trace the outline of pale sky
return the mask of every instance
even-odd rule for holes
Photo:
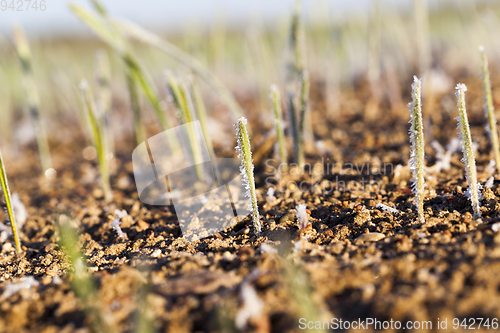
[[[220,17],[223,13],[229,24],[241,24],[245,25],[250,17],[260,16],[266,22],[288,16],[292,6],[293,0],[166,0],[142,0],[138,1],[128,0],[103,0],[102,2],[112,15],[128,18],[146,27],[164,31],[183,28],[187,21],[196,21],[207,27],[213,17]],[[45,11],[31,9],[25,10],[29,0],[16,0],[16,3],[24,1],[23,11],[14,11],[10,8],[5,9],[0,7],[0,34],[11,35],[11,26],[15,23],[20,23],[31,36],[44,36],[82,34],[88,34],[89,30],[73,16],[68,7],[69,2],[73,2],[89,6],[89,1],[83,0],[45,0]],[[364,11],[369,9],[372,0],[303,0],[306,14],[309,10],[320,10],[328,4],[329,12],[342,18],[347,12]],[[396,3],[403,6],[411,4],[411,0],[383,0],[383,4],[392,5]],[[13,0],[4,0],[9,4]],[[35,0],[30,0],[33,4]]]

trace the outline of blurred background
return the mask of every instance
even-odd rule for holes
[[[206,31],[213,22],[223,19],[229,28],[244,28],[255,19],[259,18],[267,25],[272,26],[277,21],[288,20],[290,9],[294,0],[279,0],[269,1],[263,0],[247,1],[213,0],[169,1],[145,0],[139,4],[135,1],[106,0],[102,2],[112,14],[130,19],[145,27],[159,31],[173,33],[179,33],[188,26],[195,23]],[[8,34],[13,23],[21,23],[31,36],[56,37],[78,35],[88,35],[89,31],[72,15],[68,7],[69,1],[61,0],[51,0],[44,12],[31,10],[20,12],[9,10],[0,13],[0,33]],[[304,5],[304,11],[307,17],[317,11],[326,11],[340,19],[345,19],[346,14],[361,13],[369,9],[371,0],[348,1],[344,0],[305,0]],[[411,6],[411,0],[385,0],[384,3],[407,11]],[[88,1],[82,0],[71,1],[80,4],[88,5]],[[454,4],[458,1],[435,1],[433,6],[439,2]]]
[[[458,78],[479,74],[478,45],[485,45],[494,79],[500,54],[500,39],[496,37],[500,28],[500,1],[486,0],[448,0],[434,1],[412,0],[303,0],[300,13],[304,36],[302,45],[304,66],[311,74],[311,113],[320,112],[333,128],[352,121],[355,117],[378,116],[376,109],[390,110],[392,116],[406,124],[410,85],[413,74],[424,76],[432,72],[429,81],[437,106],[451,119],[455,118],[453,88]],[[253,124],[265,134],[273,130],[273,116],[269,99],[269,88],[273,83],[284,89],[293,0],[253,1],[212,0],[170,1],[108,1],[102,1],[110,16],[127,19],[158,34],[181,50],[197,59],[220,79],[234,95]],[[33,135],[26,111],[26,95],[23,87],[21,70],[13,42],[12,26],[16,23],[25,29],[32,51],[33,73],[40,98],[40,111],[51,140],[72,137],[77,132],[70,126],[61,129],[60,122],[80,124],[81,134],[88,139],[89,135],[80,112],[78,84],[82,78],[93,84],[96,50],[103,50],[110,56],[112,101],[111,123],[114,140],[120,142],[132,136],[133,124],[123,62],[109,46],[100,39],[70,10],[68,1],[58,0],[45,1],[45,10],[12,11],[9,0],[2,0],[0,11],[0,101],[0,137],[3,146],[17,147],[32,143]],[[167,68],[183,79],[193,74],[189,68],[155,48],[135,41],[130,41],[131,51],[147,70],[164,102],[169,101],[162,74]],[[215,142],[232,149],[232,124],[236,119],[227,116],[227,110],[217,94],[203,83],[202,94],[207,107],[211,131]],[[148,137],[160,130],[151,106],[145,98],[140,96]],[[440,139],[440,126],[430,130],[430,139]],[[92,11],[91,1],[79,0],[74,2]],[[312,131],[319,137],[323,136],[321,126],[312,124]],[[481,105],[472,106],[472,118],[481,112]],[[171,105],[169,114],[179,118]],[[127,144],[127,153],[133,149],[133,145]],[[441,123],[442,117],[434,122]]]

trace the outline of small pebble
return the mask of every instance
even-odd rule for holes
[[[365,233],[358,237],[357,240],[366,241],[371,241],[375,242],[385,238],[385,235],[381,233],[375,232],[371,232],[373,233]]]
[[[160,257],[162,253],[161,249],[156,249],[151,255],[151,256],[156,258]]]

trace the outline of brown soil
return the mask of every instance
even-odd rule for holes
[[[0,332],[88,332],[91,326],[82,304],[71,289],[72,271],[57,242],[59,237],[55,222],[61,213],[71,215],[77,223],[82,247],[92,277],[98,285],[98,304],[102,318],[117,332],[134,332],[142,317],[158,332],[235,332],[235,317],[243,305],[241,290],[244,285],[252,286],[264,304],[262,313],[249,319],[245,332],[299,332],[299,318],[314,313],[307,320],[338,318],[345,320],[376,318],[380,320],[431,320],[435,331],[438,319],[448,319],[448,331],[452,331],[454,318],[500,318],[500,234],[492,230],[492,225],[500,220],[498,179],[492,189],[483,190],[482,220],[473,220],[470,203],[464,194],[467,186],[460,154],[454,154],[450,171],[428,176],[425,206],[426,224],[415,223],[408,169],[404,168],[396,176],[391,168],[385,174],[376,169],[361,174],[345,172],[346,163],[370,163],[372,168],[386,162],[406,166],[409,154],[407,111],[390,114],[388,105],[381,103],[377,122],[362,119],[367,96],[343,95],[341,113],[326,117],[318,85],[313,85],[313,123],[316,139],[324,142],[324,153],[311,144],[308,148],[308,162],[344,164],[344,172],[335,171],[315,178],[308,175],[284,175],[275,195],[278,200],[271,202],[266,198],[268,170],[263,162],[274,154],[264,149],[265,134],[255,119],[251,121],[255,132],[253,147],[260,159],[256,161],[256,181],[263,231],[261,236],[255,238],[249,217],[230,229],[203,240],[188,242],[183,239],[172,207],[155,207],[142,204],[136,192],[130,158],[132,139],[117,147],[112,185],[114,192],[114,202],[105,206],[97,181],[85,184],[82,179],[97,167],[81,157],[85,145],[78,137],[64,145],[52,142],[59,177],[52,182],[40,177],[37,155],[31,152],[7,163],[11,191],[19,193],[30,214],[20,234],[25,254],[16,258],[11,242],[4,244],[0,256],[0,287],[5,288],[8,282],[32,275],[40,283],[37,287],[17,293],[0,302]],[[480,182],[485,182],[490,150],[482,119],[480,85],[471,77],[467,98],[473,139],[479,143],[477,161]],[[435,138],[445,145],[455,136],[455,114],[440,110],[428,124],[426,153],[428,167],[435,163],[435,154],[428,143]],[[121,225],[129,240],[120,240],[110,226],[115,208],[124,209],[131,215]],[[300,235],[294,208],[301,201],[308,204],[310,226]],[[401,211],[393,214],[374,207],[379,202]],[[352,187],[362,181],[373,181],[362,190]],[[319,188],[335,183],[335,189],[324,194]],[[321,186],[296,188],[293,181]],[[341,188],[337,180],[345,182],[347,188]]]

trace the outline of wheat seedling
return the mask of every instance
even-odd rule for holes
[[[195,110],[191,94],[185,82],[181,82],[179,86],[179,90],[185,107],[184,113],[183,111],[184,116],[183,116],[185,123],[189,123],[195,121]],[[189,139],[191,144],[191,149],[194,159],[196,169],[198,177],[201,180],[203,176],[202,159],[200,148],[198,140],[197,134],[194,130],[193,127],[189,127],[188,132]]]
[[[14,34],[17,53],[21,63],[22,70],[30,117],[33,123],[38,150],[40,155],[41,163],[44,172],[52,168],[52,162],[47,138],[40,115],[40,104],[38,92],[33,76],[30,47],[23,30],[20,26],[14,26]]]
[[[174,45],[160,38],[160,37],[133,23],[125,20],[113,20],[110,22],[120,30],[120,31],[134,39],[150,45],[158,49],[188,67],[216,91],[233,116],[240,117],[243,115],[243,111],[231,92],[220,79],[211,72],[198,60],[174,46]]]
[[[167,85],[173,98],[175,104],[181,115],[182,123],[187,124],[194,121],[194,106],[189,92],[186,86],[183,82],[179,82],[175,76],[170,70],[165,73],[165,80],[167,81]],[[196,134],[193,127],[188,127],[188,137],[193,158],[198,178],[201,180],[203,173],[200,148],[198,143]]]
[[[212,164],[214,168],[216,177],[218,179],[220,178],[218,172],[217,162],[213,145],[212,140],[209,134],[207,122],[207,114],[205,106],[202,97],[195,79],[193,78],[190,82],[190,86],[193,96],[195,107],[202,130],[204,138]]]
[[[238,146],[237,144],[236,150],[239,154],[239,158],[241,159],[241,163],[240,170],[243,184],[246,190],[246,195],[249,199],[249,203],[247,208],[252,214],[253,223],[256,235],[259,235],[261,231],[261,226],[257,202],[254,175],[254,168],[250,143],[248,133],[246,128],[247,118],[241,117],[235,125],[236,129],[236,135]]]
[[[299,153],[299,134],[297,121],[296,114],[296,110],[295,95],[293,92],[289,91],[287,95],[287,104],[288,116],[290,123],[290,130],[292,137],[293,141],[294,155],[295,159],[298,159]]]
[[[81,301],[85,311],[88,317],[92,332],[115,332],[113,328],[107,325],[101,314],[98,304],[99,300],[97,288],[94,282],[88,273],[85,259],[82,254],[78,245],[78,236],[74,226],[75,222],[65,215],[60,215],[58,222],[58,226],[60,239],[59,243],[69,260],[73,272],[71,282],[72,288],[75,294]]]
[[[241,117],[243,113],[240,106],[229,89],[225,86],[223,82],[206,68],[200,61],[168,42],[164,40],[157,35],[131,22],[124,19],[115,19],[108,17],[104,7],[96,0],[92,0],[93,4],[100,15],[123,35],[153,46],[189,68],[200,77],[217,92],[228,108],[236,117]],[[91,20],[86,20],[88,24],[95,27],[94,21],[98,25],[102,26],[102,20],[92,14]],[[81,12],[82,8],[73,4],[72,9],[81,17],[77,10]],[[109,35],[109,32],[105,32],[104,35]],[[98,29],[102,30],[102,27]]]
[[[480,207],[480,201],[481,197],[480,188],[481,187],[477,180],[476,166],[475,161],[469,125],[467,116],[465,100],[465,92],[468,88],[463,84],[457,84],[456,88],[457,104],[459,115],[456,119],[458,120],[458,124],[457,128],[459,131],[459,136],[462,142],[462,148],[464,156],[462,160],[465,165],[466,171],[466,175],[469,186],[468,191],[468,195],[471,201],[474,215],[474,218],[481,218]]]
[[[8,220],[10,223],[15,244],[15,248],[18,255],[21,251],[21,248],[18,234],[16,226],[16,221],[12,204],[12,201],[6,174],[2,156],[0,151],[0,183],[3,194],[5,206],[6,211]]]
[[[305,164],[304,149],[305,125],[306,121],[306,117],[309,101],[309,93],[310,85],[309,74],[307,70],[304,70],[301,75],[300,84],[300,102],[298,134],[298,142],[297,161],[301,170]]]
[[[137,145],[145,141],[146,137],[145,130],[141,115],[141,106],[139,96],[138,88],[136,82],[133,77],[132,73],[127,68],[126,74],[127,86],[129,93],[130,102],[133,115],[133,123],[135,140]]]
[[[123,58],[127,66],[129,72],[128,72],[132,79],[134,80],[136,85],[140,88],[147,99],[153,107],[160,122],[164,130],[172,128],[172,124],[166,115],[165,111],[162,106],[161,100],[153,86],[152,81],[146,73],[145,69],[139,63],[131,54],[127,54]],[[179,145],[176,142],[171,144]]]
[[[497,170],[500,170],[500,151],[498,135],[497,126],[491,88],[491,84],[489,74],[488,65],[488,61],[484,47],[480,45],[479,49],[481,57],[481,74],[483,90],[484,109],[485,115],[488,120],[487,130],[489,134],[491,141]]]
[[[109,153],[114,153],[114,142],[111,136],[110,124],[110,120],[112,105],[112,96],[110,84],[111,78],[111,71],[109,59],[107,52],[103,50],[97,50],[95,57],[95,78],[98,88],[98,108],[103,112],[104,120],[105,132],[108,136],[106,139]]]
[[[414,82],[412,85],[412,101],[408,106],[410,113],[410,119],[411,127],[409,132],[411,145],[410,163],[410,169],[413,175],[413,179],[412,189],[415,196],[414,202],[417,209],[418,219],[420,223],[425,223],[424,216],[423,206],[424,196],[424,147],[423,126],[422,115],[421,92],[422,81],[415,76],[414,77]]]
[[[106,130],[104,123],[104,116],[102,110],[97,109],[88,84],[86,80],[82,80],[80,84],[82,102],[88,118],[92,136],[98,155],[101,178],[105,201],[109,203],[112,199],[112,193],[109,181],[109,166],[107,153],[106,136],[105,132]]]
[[[297,216],[299,223],[299,229],[301,232],[307,229],[307,227],[309,223],[308,219],[307,206],[305,203],[301,203],[303,204],[298,204],[295,209],[297,214]]]
[[[85,23],[102,39],[113,48],[113,49],[122,59],[126,66],[130,77],[141,90],[153,107],[160,122],[164,130],[170,129],[172,126],[162,107],[161,101],[151,82],[152,81],[146,71],[136,58],[128,51],[128,46],[126,41],[116,29],[105,20],[99,16],[92,13],[75,4],[71,4],[71,8],[76,15]],[[173,142],[172,146],[178,146],[178,142]]]
[[[288,168],[287,161],[287,154],[283,122],[281,102],[281,98],[280,93],[276,85],[271,85],[271,98],[273,106],[278,143],[280,162],[283,167],[284,172],[287,172]]]
[[[293,83],[299,76],[304,67],[303,46],[303,33],[301,25],[301,20],[300,18],[302,2],[301,0],[294,0],[293,9],[289,33],[288,40],[288,61],[286,65],[287,66],[286,77],[287,90],[292,89]]]

